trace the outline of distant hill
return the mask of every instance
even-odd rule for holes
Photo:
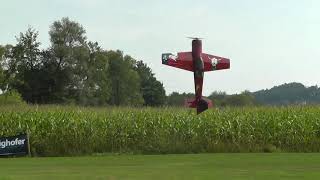
[[[294,83],[287,83],[268,89],[258,91],[251,93],[254,95],[255,99],[259,104],[276,105],[302,104],[320,104],[320,87],[316,86],[307,87],[300,83],[292,82]]]

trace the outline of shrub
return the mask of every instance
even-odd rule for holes
[[[26,103],[22,100],[21,94],[20,94],[16,91],[14,90],[10,91],[9,91],[0,95],[0,106],[7,105],[21,105]]]

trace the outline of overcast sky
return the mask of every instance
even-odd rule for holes
[[[161,65],[161,53],[168,52],[191,51],[191,40],[185,38],[189,36],[203,37],[203,51],[210,54],[231,58],[231,69],[206,73],[204,83],[204,95],[208,95],[215,90],[231,93],[238,93],[244,90],[254,91],[267,88],[287,82],[300,82],[308,86],[320,84],[320,1],[312,0],[207,0],[200,1],[188,0],[74,0],[10,0],[1,2],[0,9],[0,44],[15,44],[15,36],[25,31],[30,25],[39,31],[39,39],[44,49],[49,46],[48,30],[53,21],[59,20],[63,17],[67,17],[82,24],[86,30],[88,39],[92,41],[97,41],[104,49],[119,49],[137,59],[142,60],[150,66],[158,79],[164,84],[167,94],[174,91],[183,92],[194,92],[193,73],[167,66]]]

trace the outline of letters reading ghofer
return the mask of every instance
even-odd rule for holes
[[[1,141],[0,139],[0,148],[3,149],[10,146],[23,145],[25,144],[25,139],[20,139],[16,138],[16,139],[11,141],[7,139],[5,141]]]

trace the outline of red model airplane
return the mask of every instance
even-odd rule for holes
[[[204,111],[210,107],[212,107],[212,103],[209,99],[202,97],[202,92],[204,72],[208,71],[212,71],[226,69],[230,69],[230,60],[226,58],[216,56],[202,53],[202,41],[198,38],[192,38],[192,52],[179,52],[176,56],[170,53],[166,53],[162,54],[162,64],[163,64],[190,71],[194,72],[195,94],[195,98],[189,99],[186,100],[185,105],[192,108],[197,108],[197,115]]]

